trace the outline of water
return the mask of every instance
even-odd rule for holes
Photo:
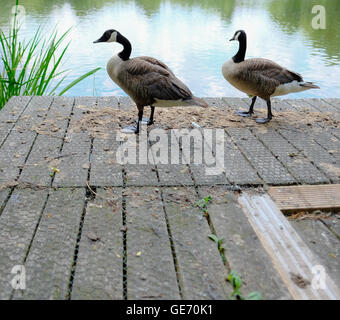
[[[26,11],[25,21],[21,31],[23,36],[28,40],[40,24],[47,37],[56,24],[58,31],[63,32],[72,27],[68,40],[72,41],[62,67],[69,70],[68,83],[84,73],[97,67],[103,67],[94,76],[87,79],[69,91],[66,95],[73,96],[96,95],[101,96],[126,94],[111,81],[106,72],[106,61],[115,53],[121,51],[120,44],[92,44],[104,31],[112,28],[118,30],[131,41],[133,49],[132,56],[146,55],[155,57],[166,63],[175,73],[198,96],[224,96],[245,97],[243,93],[234,88],[225,81],[221,73],[221,65],[237,52],[237,43],[228,41],[237,29],[244,29],[248,36],[247,58],[260,57],[271,59],[292,70],[301,73],[306,81],[312,81],[320,86],[322,90],[312,90],[296,94],[290,94],[289,98],[308,97],[340,97],[340,34],[340,0],[258,0],[213,0],[139,0],[116,1],[112,0],[20,0]],[[312,7],[316,4],[326,7],[326,30],[316,30],[312,29]],[[10,24],[11,10],[15,0],[1,0],[0,27],[6,31]]]

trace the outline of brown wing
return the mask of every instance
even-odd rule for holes
[[[265,92],[270,95],[272,94],[279,85],[292,82],[293,81],[303,81],[303,80],[300,74],[293,72],[282,67],[276,63],[270,60],[257,58],[259,59],[248,59],[243,62],[239,64],[238,69],[237,75],[235,75],[239,81],[246,81],[251,88],[257,88],[258,91]]]
[[[124,66],[119,75],[119,79],[130,92],[136,102],[143,104],[149,104],[154,102],[154,99],[167,100],[172,100],[187,99],[193,96],[192,95],[191,91],[177,78],[174,75],[165,64],[156,59],[148,57],[139,57],[127,61]]]
[[[142,57],[138,57],[138,59],[141,59],[154,65],[163,68],[168,71],[172,74],[174,75],[173,73],[167,65],[161,61],[152,57],[144,56],[140,56]]]

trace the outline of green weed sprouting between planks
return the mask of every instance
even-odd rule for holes
[[[207,196],[209,197],[206,197],[197,201],[197,202],[194,204],[202,210],[205,216],[207,216],[208,215],[207,204],[212,201],[212,197],[211,196]]]
[[[230,298],[234,298],[238,300],[261,300],[262,298],[262,294],[256,291],[252,292],[246,297],[245,297],[241,294],[240,289],[242,285],[242,281],[240,276],[234,271],[231,271],[227,278],[227,282],[228,281],[232,284],[233,288],[233,291],[231,295],[230,294]]]
[[[20,27],[17,22],[15,13],[13,26],[9,28],[8,36],[0,29],[0,110],[12,96],[51,95],[55,95],[57,90],[61,84],[65,82],[67,70],[59,71],[60,64],[65,55],[70,43],[69,43],[57,53],[62,44],[69,33],[70,29],[60,36],[57,35],[56,29],[47,40],[42,38],[40,27],[35,33],[33,37],[27,43],[23,40],[19,40]],[[81,81],[98,71],[101,68],[96,68],[75,79],[57,94],[62,95]],[[57,84],[53,81],[58,79]],[[18,7],[18,0],[15,3]]]

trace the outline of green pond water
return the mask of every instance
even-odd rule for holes
[[[291,94],[289,98],[310,97],[340,97],[340,0],[334,0],[244,0],[240,1],[234,0],[142,0],[138,1],[96,0],[20,0],[25,9],[25,18],[21,29],[22,37],[29,40],[40,24],[47,38],[57,24],[58,31],[63,32],[72,27],[68,39],[71,43],[62,67],[69,70],[68,83],[82,74],[97,67],[103,67],[100,71],[68,91],[67,95],[83,96],[92,95],[106,96],[111,95],[125,95],[125,93],[111,81],[106,72],[106,62],[115,53],[121,51],[120,44],[93,44],[93,41],[100,37],[105,30],[113,28],[119,31],[131,41],[133,49],[132,56],[146,55],[155,57],[166,63],[180,79],[184,81],[197,96],[223,96],[244,97],[245,95],[234,88],[225,81],[221,73],[221,67],[224,62],[235,54],[238,48],[238,43],[228,41],[237,29],[244,29],[248,36],[247,58],[260,57],[271,59],[292,70],[301,73],[305,80],[314,82],[320,86],[322,90],[312,90],[297,94]],[[12,8],[15,0],[1,0],[0,28],[7,32],[10,25]],[[312,21],[315,15],[311,12],[314,5],[322,5],[326,10],[326,28],[317,30],[312,27]]]

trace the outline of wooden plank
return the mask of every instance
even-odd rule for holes
[[[13,299],[37,300],[58,300],[67,298],[70,278],[70,273],[73,261],[76,242],[85,199],[85,189],[72,189],[66,189],[50,190],[48,200],[40,221],[39,226],[35,235],[25,264],[27,285],[25,290],[21,291],[15,291]]]
[[[320,261],[315,256],[287,220],[276,205],[267,194],[260,194],[249,191],[243,193],[238,199],[249,221],[281,276],[289,291],[294,299],[311,300],[327,300],[331,299],[336,300],[340,299],[340,291],[334,282],[327,273],[324,276],[324,283],[319,286],[315,286],[315,279],[314,268],[321,265]],[[302,279],[303,285],[301,283]]]
[[[151,152],[153,156],[154,160],[157,165],[157,169],[159,178],[159,183],[161,186],[184,185],[194,185],[190,171],[188,167],[183,160],[183,156],[177,139],[175,135],[171,137],[169,132],[167,146],[163,146],[168,148],[168,164],[161,163],[157,163],[155,159],[157,160],[156,149],[151,147]]]
[[[326,227],[322,221],[309,219],[305,219],[301,220],[289,220],[290,224],[293,226],[300,236],[310,249],[312,252],[316,254],[322,265],[339,288],[340,286],[340,266],[339,262],[340,252],[340,240]],[[324,220],[332,226],[335,226],[339,220],[335,216],[329,220]]]
[[[325,209],[340,209],[340,183],[335,185],[308,185],[284,187],[271,187],[267,190],[269,194],[275,202],[279,209],[283,211],[308,210]]]
[[[168,232],[163,210],[159,189],[150,187],[136,188],[131,188],[124,189],[124,194],[126,198],[126,217],[127,239],[127,298],[135,300],[144,299],[178,299],[180,298]]]
[[[0,182],[8,182],[17,179],[22,168],[31,150],[32,146],[35,141],[37,133],[31,129],[37,121],[44,119],[49,109],[53,99],[52,97],[33,97],[25,110],[21,115],[16,124],[8,136],[5,142],[0,149]]]
[[[299,183],[308,183],[312,184],[319,183],[328,183],[331,181],[319,170],[304,156],[292,145],[278,133],[275,129],[269,127],[262,131],[257,130],[253,130],[253,132],[256,136],[267,148],[271,150],[275,157],[280,160],[289,171],[296,179]]]
[[[123,250],[122,235],[120,230],[122,226],[122,207],[121,188],[109,188],[105,189],[99,188],[96,191],[96,198],[89,201],[87,205],[79,246],[79,248],[72,290],[70,298],[74,300],[102,300],[123,299],[123,290],[122,285],[123,281],[122,270]]]
[[[264,300],[283,300],[292,299],[281,278],[276,270],[244,213],[240,207],[234,194],[222,186],[215,186],[213,187],[200,187],[199,192],[202,199],[209,195],[213,198],[211,202],[207,207],[212,224],[219,239],[224,238],[225,255],[231,270],[235,271],[240,275],[243,282],[241,292],[245,297],[252,292],[256,291],[260,292]]]
[[[250,131],[249,129],[235,128],[231,128],[226,130],[228,134],[237,145],[242,151],[249,161],[266,183],[278,185],[283,184],[291,184],[295,182],[295,180],[287,170],[271,153]]]
[[[225,159],[224,163],[225,173],[228,180],[232,183],[238,185],[258,185],[263,183],[263,181],[260,177],[256,170],[253,168],[244,155],[243,155],[238,147],[226,133],[224,137],[225,141],[225,146],[224,155]]]
[[[319,98],[309,98],[307,99],[303,99],[308,103],[321,112],[328,112],[332,113],[332,118],[338,120],[339,122],[340,118],[340,110],[333,105],[333,103],[330,103]]]
[[[0,185],[0,217],[1,215],[1,214],[4,208],[5,208],[6,200],[7,199],[10,192],[10,189],[6,187],[1,187]]]
[[[332,155],[334,155],[339,161],[340,155],[340,130],[332,121],[337,122],[334,118],[334,114],[340,114],[339,112],[335,112],[335,113],[331,110],[324,110],[324,105],[321,110],[312,104],[311,103],[311,99],[301,99],[297,100],[286,100],[294,109],[307,112],[308,114],[319,113],[328,113],[333,112],[330,116],[330,121],[326,122],[314,122],[307,126],[308,125],[299,124],[299,129],[302,129],[307,132],[313,139],[315,141],[328,151]],[[312,124],[314,126],[309,126]]]
[[[35,124],[35,129],[38,134],[35,143],[23,168],[19,181],[26,182],[41,186],[50,186],[54,173],[52,168],[58,168],[60,161],[60,150],[62,146],[65,133],[68,125],[69,117],[73,108],[74,100],[73,98],[61,97],[55,97],[46,118],[41,122]]]
[[[182,292],[183,299],[197,300],[206,299],[227,299],[231,292],[231,286],[226,282],[227,272],[215,243],[207,237],[212,233],[202,211],[194,205],[198,199],[194,187],[176,187],[174,188],[163,188],[163,194],[165,210],[167,215],[175,253],[177,262],[177,270]]]
[[[24,190],[15,190],[13,193],[0,217],[0,300],[9,300],[13,289],[11,285],[11,281],[14,276],[11,272],[12,268],[17,265],[23,265],[27,253],[32,239],[34,235],[44,205],[47,198],[48,191],[33,191],[25,188]]]
[[[296,130],[282,129],[278,132],[293,145],[297,149],[301,152],[321,171],[334,183],[340,182],[340,167],[336,160],[334,156],[330,154],[314,140],[313,136],[308,133],[301,130]]]
[[[136,159],[135,164],[132,163],[124,165],[125,172],[126,174],[125,178],[126,186],[158,186],[158,179],[156,171],[156,167],[153,163],[153,158],[152,153],[148,154],[149,152],[149,138],[147,135],[147,129],[145,125],[142,125],[141,130],[138,136],[135,136],[136,140],[133,142],[130,140],[132,144],[131,146],[135,149],[136,155]],[[124,140],[122,143],[123,144],[127,143]],[[131,135],[129,135],[130,139],[131,139]]]
[[[93,147],[91,159],[90,184],[94,186],[123,186],[122,167],[117,161],[116,158],[117,151],[121,143],[116,138],[118,133],[115,129],[114,131],[106,133],[105,137],[95,136],[93,140]],[[98,108],[107,108],[118,109],[118,98],[112,97],[102,97],[98,98],[97,105]]]
[[[11,132],[7,138],[6,141],[0,149],[0,184],[10,182],[18,178],[21,169],[24,164],[36,136],[36,134],[32,132],[20,132],[14,129]]]
[[[0,123],[0,148],[6,140],[14,125],[15,124],[9,123]]]
[[[337,108],[338,111],[340,111],[340,99],[338,98],[326,98],[328,99],[323,99],[325,102],[331,105],[336,108]]]
[[[123,186],[122,167],[117,161],[116,156],[117,151],[121,143],[115,139],[115,134],[108,139],[101,139],[95,138],[93,142],[93,147],[91,160],[90,183],[93,186],[103,187],[106,186]]]
[[[75,105],[73,109],[70,125],[67,133],[61,153],[62,158],[61,159],[58,167],[59,171],[55,176],[53,186],[72,186],[85,187],[90,167],[91,138],[89,137],[88,132],[79,131],[75,129],[77,123],[86,112],[86,111],[95,106],[97,98],[91,97],[77,97],[75,100]]]
[[[1,110],[0,115],[0,123],[12,123],[12,124],[16,123],[20,116],[24,111],[28,104],[32,98],[33,97],[25,96],[20,96],[18,97],[14,96],[10,98],[10,99]]]
[[[210,131],[211,135],[211,141],[207,142],[204,131],[203,129],[195,129],[193,130],[189,129],[188,132],[175,130],[170,131],[171,136],[173,135],[177,138],[177,143],[181,146],[180,155],[185,161],[186,164],[188,164],[195,183],[198,185],[225,184],[229,184],[229,183],[225,175],[224,164],[224,154],[220,154],[219,157],[216,157],[216,143],[222,143],[225,141],[216,141],[216,130],[213,134],[213,129]],[[190,143],[189,149],[183,145],[186,138],[186,143]],[[212,174],[212,170],[216,167],[216,174]],[[190,134],[194,138],[192,142],[190,140]],[[221,147],[224,153],[224,144]],[[212,163],[206,164],[209,159]],[[173,143],[172,147],[176,147]],[[171,152],[175,152],[172,148]],[[222,132],[223,135],[224,133],[221,128]]]

